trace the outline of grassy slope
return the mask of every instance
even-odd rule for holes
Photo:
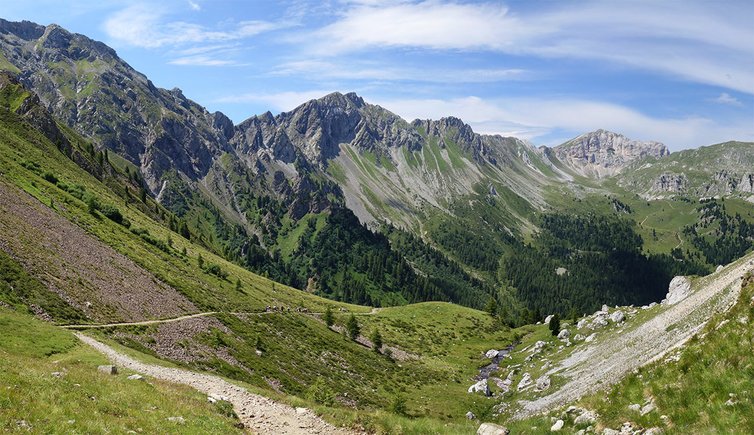
[[[4,385],[0,393],[0,431],[15,431],[25,422],[37,433],[124,433],[131,430],[146,433],[239,433],[235,426],[237,420],[221,414],[221,408],[208,404],[205,397],[192,389],[152,380],[148,382],[127,380],[128,373],[120,373],[114,377],[97,372],[97,365],[108,363],[101,355],[82,344],[70,333],[51,326],[27,315],[0,307],[0,385]],[[178,415],[186,419],[184,424],[167,420]]]

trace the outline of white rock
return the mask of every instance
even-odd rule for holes
[[[663,430],[660,428],[654,427],[646,430],[643,434],[644,435],[659,435],[663,434]]]
[[[547,342],[539,340],[541,341],[537,341],[533,347],[532,352],[532,354],[536,354],[541,352],[544,348],[546,345],[546,343]]]
[[[574,424],[577,425],[588,424],[590,425],[595,423],[597,419],[597,414],[593,411],[585,411],[574,420]]]
[[[491,396],[491,393],[487,383],[487,382],[486,378],[485,380],[481,380],[474,384],[468,389],[468,393],[474,393],[481,392],[487,396]]]
[[[594,340],[596,337],[596,333],[593,333],[586,337],[584,341],[588,343],[594,341]]]
[[[675,276],[669,285],[669,289],[665,299],[662,302],[663,305],[672,305],[677,303],[686,298],[691,292],[691,282],[686,276]]]
[[[551,314],[552,315],[549,315],[545,318],[544,323],[545,324],[549,324],[550,320],[555,316]]]
[[[640,412],[641,410],[641,405],[637,403],[627,406],[632,411],[636,412]]]
[[[581,318],[577,323],[576,328],[579,329],[586,327],[589,321],[587,318]]]
[[[510,431],[506,427],[491,423],[484,423],[479,426],[477,431],[477,435],[509,435]]]
[[[602,430],[602,435],[620,435],[620,432],[617,430],[609,428],[606,428]]]
[[[746,316],[743,316],[738,318],[738,322],[743,325],[744,325],[748,324],[749,320],[750,319]]]
[[[724,269],[724,266],[720,265],[718,266],[717,267],[715,273],[718,273]]]
[[[564,329],[560,331],[557,337],[557,338],[561,340],[566,339],[569,337],[570,337],[570,332],[568,329]]]
[[[101,365],[97,367],[97,370],[103,373],[111,375],[116,375],[118,372],[117,367],[113,365]]]
[[[468,411],[465,415],[468,420],[472,420],[476,419],[476,417],[474,413],[470,411]]]
[[[179,424],[183,424],[185,423],[185,419],[183,417],[179,416],[175,417],[168,417],[167,420],[172,422],[176,422]]]
[[[536,390],[539,391],[543,391],[549,388],[551,384],[551,381],[549,377],[550,376],[544,375],[543,376],[536,380]]]
[[[127,377],[128,380],[142,380],[144,379],[143,376],[142,376],[138,374],[134,374]]]
[[[302,415],[307,413],[308,412],[308,408],[300,407],[296,407],[295,410],[298,415]]]
[[[208,402],[212,404],[216,403],[217,401],[214,397],[210,396],[208,396],[207,399]]]
[[[574,339],[574,342],[581,341],[583,341],[585,339],[584,335],[580,334],[576,334],[573,339]]]
[[[555,432],[559,431],[563,428],[564,424],[564,422],[562,419],[558,419],[551,427],[550,430],[551,432]]]
[[[605,313],[608,313],[609,309],[609,307],[605,304],[603,304],[601,311]]]
[[[655,410],[656,408],[654,404],[650,402],[642,407],[639,414],[643,416]]]
[[[517,387],[517,390],[520,391],[532,385],[533,381],[531,376],[529,373],[525,373],[522,378]]]
[[[609,318],[613,323],[620,323],[624,321],[625,319],[625,315],[623,311],[619,310],[617,310],[610,315]]]
[[[590,329],[595,329],[603,327],[608,325],[607,314],[603,313],[600,313],[600,314],[596,316],[590,325]]]
[[[492,359],[498,356],[499,352],[498,350],[490,349],[485,353],[485,357],[491,359]]]

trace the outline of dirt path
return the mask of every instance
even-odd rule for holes
[[[189,319],[214,315],[220,312],[212,312],[205,312],[165,319],[134,322],[127,322],[103,324],[87,324],[65,325],[61,325],[62,328],[71,329],[90,329],[105,328],[123,326],[135,326],[150,325],[175,322]]]
[[[521,408],[513,417],[518,419],[545,412],[556,407],[571,403],[587,393],[606,388],[619,381],[632,370],[663,357],[668,352],[681,345],[703,327],[713,313],[726,310],[734,303],[740,291],[741,279],[746,272],[754,269],[754,254],[733,263],[721,271],[700,279],[694,286],[694,293],[678,303],[667,308],[646,322],[606,337],[594,344],[576,351],[547,373],[565,377],[566,382],[561,388],[551,394],[532,401],[520,401]]]
[[[81,333],[75,333],[79,339],[103,354],[116,365],[135,371],[147,376],[171,382],[188,385],[208,395],[226,398],[233,406],[244,426],[259,434],[291,434],[295,435],[314,434],[352,434],[353,432],[334,426],[324,421],[310,410],[303,408],[296,408],[275,402],[262,396],[254,394],[219,377],[190,371],[184,369],[170,368],[141,362],[117,351],[109,346]]]

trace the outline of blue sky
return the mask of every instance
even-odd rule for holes
[[[290,110],[307,100],[335,91],[353,92],[410,120],[417,118],[460,117],[479,132],[517,136],[538,144],[554,145],[598,127],[620,132],[635,139],[664,141],[673,151],[733,139],[754,141],[754,1],[512,1],[502,2],[377,0],[281,1],[164,0],[159,2],[107,0],[37,1],[0,0],[0,16],[12,20],[26,19],[43,24],[55,23],[111,45],[123,59],[163,88],[181,87],[185,95],[212,110],[220,110],[237,122],[255,114]]]

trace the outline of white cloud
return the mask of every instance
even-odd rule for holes
[[[727,93],[723,92],[716,98],[712,99],[712,101],[721,104],[736,106],[743,106],[743,104],[736,98]]]
[[[213,30],[199,24],[177,21],[164,22],[166,11],[158,6],[147,6],[143,4],[136,4],[119,11],[107,18],[103,26],[108,36],[118,41],[129,45],[146,48],[154,48],[163,46],[196,43],[209,43],[245,39],[266,32],[289,27],[294,24],[286,21],[276,22],[252,20],[238,22],[228,30]]]
[[[196,2],[191,0],[188,0],[189,7],[193,10],[195,11],[199,11],[201,10],[201,6]]]
[[[282,111],[289,111],[297,107],[307,101],[320,98],[330,93],[334,92],[334,90],[311,90],[307,91],[291,91],[275,93],[249,93],[224,97],[217,99],[216,103],[261,103],[267,105],[271,110]]]
[[[379,104],[395,112],[406,119],[425,118],[437,119],[444,116],[456,116],[470,124],[477,132],[513,136],[534,141],[544,139],[548,145],[555,145],[570,137],[602,128],[624,134],[635,139],[661,141],[674,150],[705,145],[730,140],[754,140],[754,128],[749,119],[742,118],[729,120],[724,123],[701,117],[655,118],[624,106],[597,101],[570,99],[522,98],[499,100],[485,100],[474,96],[454,99],[393,99],[377,100]],[[569,136],[552,140],[554,132],[566,132]]]
[[[377,48],[418,48],[438,50],[470,50],[499,52],[511,54],[601,60],[664,73],[697,82],[716,85],[754,95],[754,31],[748,18],[754,14],[754,2],[731,2],[724,7],[708,2],[585,2],[576,7],[569,3],[548,3],[555,6],[544,12],[539,7],[516,14],[498,3],[456,3],[438,0],[429,0],[419,2],[347,2],[345,11],[332,23],[305,37],[301,42],[310,44],[309,51],[322,55],[333,55]]]
[[[173,65],[192,66],[223,66],[238,65],[238,63],[232,60],[222,59],[215,58],[207,55],[194,55],[190,56],[186,56],[177,58],[170,61],[168,63]]]

